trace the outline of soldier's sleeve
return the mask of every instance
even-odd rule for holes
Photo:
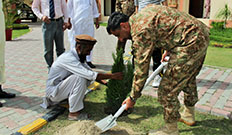
[[[147,37],[145,36],[148,35],[143,32],[138,35],[133,37],[133,46],[134,64],[135,68],[133,81],[132,86],[131,94],[129,95],[135,99],[139,98],[141,95],[142,90],[148,76],[149,67],[151,56],[153,49],[153,44],[148,36]]]

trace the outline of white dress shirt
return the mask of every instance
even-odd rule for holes
[[[33,0],[32,7],[32,9],[35,15],[40,19],[42,19],[43,16],[48,16],[50,19],[49,12],[49,0]],[[68,15],[67,8],[67,4],[65,0],[54,0],[55,15],[54,19],[57,19],[64,16],[64,22],[68,22]]]
[[[161,3],[165,1],[166,0],[134,0],[135,6],[138,6],[138,11],[139,11],[149,4],[154,4],[159,5],[163,4]]]

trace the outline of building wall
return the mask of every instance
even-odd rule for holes
[[[211,0],[211,8],[210,15],[210,19],[217,19],[216,16],[216,15],[220,9],[224,8],[226,3],[227,4],[228,4],[229,7],[232,8],[232,0]]]
[[[224,8],[225,4],[228,4],[231,9],[232,7],[232,0],[211,0],[210,16],[209,19],[198,18],[200,20],[206,24],[206,25],[210,26],[210,23],[213,21],[221,21],[216,18],[216,15],[220,9]],[[106,12],[108,15],[111,11],[111,0],[98,0],[101,4],[101,20],[105,22],[108,20],[108,16],[104,16],[104,12]],[[188,13],[189,13],[190,0],[178,0],[178,10]],[[228,22],[227,26],[230,27],[232,27],[232,20],[231,18]],[[104,11],[104,7],[106,8]],[[104,2],[107,1],[106,3]]]
[[[184,12],[189,13],[189,0],[179,0],[179,1],[178,5],[179,4],[178,8],[179,10]]]

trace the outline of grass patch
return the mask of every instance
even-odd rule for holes
[[[223,48],[213,47],[209,46],[207,52],[206,58],[204,64],[214,66],[224,67],[228,68],[232,68],[232,49],[230,48]]]
[[[164,124],[162,112],[163,110],[161,106],[157,101],[157,99],[147,96],[143,96],[138,99],[134,109],[133,113],[126,116],[119,117],[117,120],[118,125],[122,127],[128,128],[141,133],[146,133],[150,130],[160,128]],[[185,124],[178,122],[179,129],[181,135],[213,135],[232,134],[232,126],[231,121],[224,118],[202,113],[197,112],[196,115],[197,125],[192,127],[186,126]],[[105,87],[102,85],[102,89],[93,92],[87,95],[85,102],[85,112],[91,113],[91,120],[94,120],[95,122],[104,118],[107,116],[103,111],[106,106],[105,101]],[[46,125],[41,129],[33,134],[40,135],[51,135],[63,127],[70,125],[75,122],[67,120],[68,110],[62,115],[55,120],[51,122]]]
[[[107,23],[105,22],[101,22],[99,23],[101,27],[102,26],[106,27],[107,25]]]
[[[31,30],[29,29],[21,29],[19,30],[13,30],[12,37],[12,39],[14,39],[23,35],[29,32]]]

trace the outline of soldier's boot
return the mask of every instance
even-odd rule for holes
[[[148,135],[179,135],[179,131],[177,126],[177,122],[172,122],[174,123],[165,123],[164,127],[163,127],[158,130],[154,130],[150,131]]]
[[[180,113],[181,117],[179,120],[181,122],[185,123],[187,125],[191,126],[195,125],[195,117],[194,113],[195,115],[195,110],[194,106],[192,107],[188,106],[184,106],[184,109],[182,113]]]

